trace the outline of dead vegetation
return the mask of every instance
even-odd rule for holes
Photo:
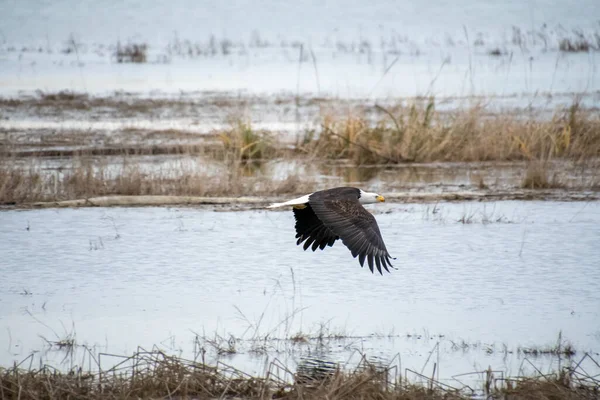
[[[565,52],[575,53],[580,52],[585,52],[596,51],[600,50],[600,35],[596,32],[593,37],[587,37],[581,30],[573,31],[573,36],[569,37],[564,37],[559,40],[558,45],[560,51]]]
[[[316,99],[309,106],[322,111],[315,118],[320,128],[300,130],[297,144],[290,150],[322,160],[349,160],[356,165],[416,162],[467,162],[562,159],[581,160],[600,157],[600,113],[596,108],[584,108],[576,97],[570,106],[557,108],[551,117],[536,115],[529,110],[515,110],[511,112],[490,111],[483,101],[463,107],[440,111],[435,98],[415,98],[390,106],[362,104],[345,104],[337,108],[327,101]],[[228,99],[209,95],[201,101],[181,99],[138,99],[122,94],[111,97],[101,98],[69,92],[47,93],[40,92],[37,97],[22,99],[0,99],[0,105],[17,115],[19,110],[32,112],[34,116],[68,117],[75,112],[84,110],[90,119],[105,118],[107,113],[117,118],[138,118],[147,119],[197,115],[199,106],[214,110],[223,108],[234,109],[248,106],[249,99]],[[246,118],[235,115],[227,117],[230,127],[214,130],[210,136],[218,138],[224,150],[223,156],[232,159],[271,159],[281,156],[280,149],[290,147],[276,133],[255,129]],[[143,134],[135,147],[130,143],[116,141],[109,146],[98,146],[91,135],[88,145],[100,154],[104,148],[117,153],[121,147],[143,149],[157,146],[144,143],[152,140],[152,131],[131,133]],[[192,133],[173,130],[154,133],[172,133],[170,140],[181,144],[180,137],[185,134],[192,138]],[[0,140],[0,151],[12,148],[9,139]],[[110,132],[114,137],[127,132]],[[11,137],[11,132],[3,132],[7,138]],[[269,107],[268,103],[261,103],[261,107]],[[19,142],[18,147],[28,144]]]
[[[600,395],[600,382],[592,377],[583,375],[567,368],[558,373],[531,377],[503,378],[495,376],[492,370],[482,372],[484,378],[481,388],[464,387],[456,388],[423,376],[424,380],[419,383],[410,381],[398,373],[398,366],[385,366],[369,363],[364,356],[356,367],[349,371],[334,363],[314,362],[301,364],[296,372],[291,371],[276,359],[266,367],[264,376],[252,376],[223,363],[209,365],[202,361],[194,361],[167,355],[160,350],[146,351],[141,349],[129,357],[125,357],[100,353],[96,359],[97,369],[86,371],[79,367],[63,372],[44,365],[37,369],[23,367],[24,362],[11,368],[0,368],[0,399],[103,399],[175,398],[184,399],[242,398],[247,399],[393,399],[397,400],[438,399],[468,399],[475,395],[491,399],[597,399]],[[99,367],[108,363],[114,366],[105,370]]]
[[[525,172],[525,175],[522,182],[522,187],[526,189],[544,189],[559,188],[563,186],[556,176],[556,175],[549,176],[549,168],[546,161],[541,161],[535,160],[530,162]]]
[[[197,116],[199,106],[211,108],[228,106],[233,107],[244,102],[225,96],[221,96],[217,94],[209,93],[199,101],[183,98],[140,98],[131,93],[125,92],[117,92],[109,96],[94,96],[84,93],[79,93],[66,90],[55,92],[45,92],[41,90],[37,90],[35,95],[16,98],[0,98],[0,107],[5,111],[17,112],[21,115],[28,115],[36,117],[70,117],[77,111],[86,111],[85,118],[90,120],[104,118],[108,116],[119,118],[156,118],[174,114],[190,117]]]
[[[557,339],[556,343],[552,345],[542,346],[518,347],[517,351],[522,353],[528,356],[536,356],[551,355],[561,357],[573,357],[576,353],[574,346],[570,342],[563,339],[562,331],[560,331]]]
[[[257,131],[253,129],[250,123],[238,120],[233,122],[231,128],[219,134],[218,136],[223,146],[223,150],[220,155],[224,159],[237,162],[262,160],[274,158],[278,153],[273,145],[273,141],[268,132],[264,131]]]
[[[275,181],[255,170],[261,165],[242,162],[233,164],[217,175],[199,171],[180,165],[176,165],[169,169],[147,170],[136,164],[129,162],[126,157],[120,165],[110,165],[90,159],[75,160],[72,168],[48,173],[42,166],[31,166],[27,168],[13,168],[4,163],[0,164],[0,204],[20,204],[41,201],[56,201],[113,195],[234,196],[246,195],[250,193],[256,196],[291,193],[308,189],[312,182],[306,179],[301,180],[294,175]]]
[[[148,45],[144,43],[140,44],[136,43],[131,43],[123,45],[119,42],[116,49],[115,53],[115,57],[118,63],[146,63],[147,57]]]
[[[308,133],[303,142],[307,150],[325,158],[350,159],[357,165],[386,163],[452,161],[464,162],[485,161],[537,160],[552,158],[586,159],[600,156],[600,117],[597,112],[583,110],[576,101],[571,107],[557,111],[550,120],[530,118],[508,114],[491,114],[480,104],[465,110],[437,113],[434,98],[409,105],[400,105],[389,110],[378,107],[387,115],[373,124],[363,117],[350,115],[341,118],[329,115],[323,117],[322,132],[318,135],[313,132]]]
[[[309,48],[316,44],[320,50],[335,55],[355,55],[360,56],[371,64],[376,64],[378,59],[375,54],[379,53],[394,56],[402,54],[420,56],[426,53],[422,46],[427,46],[429,38],[424,42],[419,37],[409,37],[402,33],[391,31],[385,32],[379,37],[339,37],[334,40],[328,39],[318,43],[280,36],[274,37],[256,30],[252,31],[247,37],[232,37],[211,33],[204,37],[183,38],[176,32],[162,45],[156,46],[157,62],[168,62],[175,58],[194,59],[245,56],[260,51],[279,51],[286,54]],[[597,26],[584,28],[566,28],[563,24],[549,25],[544,23],[540,26],[521,27],[513,25],[510,34],[494,38],[490,37],[490,32],[480,31],[473,32],[474,39],[465,41],[463,35],[458,36],[446,34],[444,45],[450,48],[467,46],[481,47],[492,44],[505,48],[507,52],[540,50],[545,52],[556,51],[600,51],[600,33]],[[99,42],[85,43],[72,34],[58,48],[50,45],[22,45],[18,46],[4,42],[0,48],[8,53],[44,53],[51,54],[58,51],[67,54],[79,54],[94,53],[103,57],[107,49],[114,54],[119,48],[127,62],[137,62],[131,60],[133,54],[145,54],[147,43],[112,44]],[[309,62],[309,56],[301,57],[301,62]],[[574,50],[583,46],[586,50]]]
[[[551,189],[575,186],[558,175],[553,163],[566,160],[580,166],[581,170],[594,169],[600,157],[600,114],[597,110],[584,108],[575,100],[571,106],[558,109],[551,118],[537,118],[531,114],[493,113],[480,104],[461,109],[438,111],[434,98],[424,98],[390,107],[364,105],[353,107],[345,114],[322,108],[319,129],[305,129],[294,144],[270,131],[255,129],[247,118],[229,117],[229,126],[208,134],[198,134],[170,129],[159,131],[128,129],[118,132],[69,131],[32,134],[7,130],[0,131],[0,204],[9,204],[40,201],[54,201],[110,195],[169,195],[200,196],[282,194],[297,193],[314,182],[301,177],[302,171],[282,180],[272,181],[272,177],[262,174],[263,164],[277,160],[301,160],[303,164],[323,165],[337,163],[354,166],[388,166],[424,163],[525,163],[518,186],[527,189]],[[108,101],[70,92],[40,93],[34,104],[42,110],[65,107],[68,111],[102,109]],[[178,156],[177,160],[200,159],[214,160],[216,173],[205,173],[176,162],[165,168],[145,168],[137,164],[143,156]],[[155,106],[166,111],[170,101],[142,99],[139,103],[128,98],[110,100],[111,107],[120,104],[132,113],[145,112]],[[597,188],[600,181],[594,177],[578,182],[578,188]],[[194,106],[185,101],[173,100],[172,107],[186,109]],[[48,168],[47,162],[62,159],[58,169]],[[20,104],[2,100],[10,107],[20,108]],[[486,190],[488,186],[480,178],[479,189]],[[347,176],[346,181],[357,181],[357,176]],[[379,171],[371,168],[372,179]]]

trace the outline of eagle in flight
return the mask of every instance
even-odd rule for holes
[[[329,189],[318,191],[284,202],[271,204],[266,208],[274,208],[288,206],[292,206],[296,222],[295,227],[298,246],[304,242],[303,249],[307,250],[310,246],[314,252],[318,247],[322,250],[327,246],[332,246],[336,240],[341,239],[343,244],[350,250],[353,257],[358,257],[361,267],[367,259],[370,270],[374,272],[374,264],[381,275],[382,267],[389,273],[388,267],[393,267],[389,259],[396,259],[391,257],[386,248],[377,223],[375,217],[361,205],[386,201],[384,197],[376,193],[369,192],[353,187],[338,187]]]

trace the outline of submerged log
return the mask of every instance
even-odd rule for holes
[[[58,208],[81,207],[146,206],[194,205],[219,205],[235,207],[242,205],[248,207],[261,208],[273,202],[284,200],[291,196],[276,196],[278,197],[244,196],[237,197],[231,196],[175,196],[153,195],[114,195],[79,199],[12,205],[19,208]],[[397,203],[423,203],[445,201],[487,201],[510,200],[544,200],[577,201],[588,201],[600,199],[600,192],[573,192],[557,190],[515,190],[502,192],[467,192],[420,193],[410,192],[402,192],[386,193],[386,202]]]

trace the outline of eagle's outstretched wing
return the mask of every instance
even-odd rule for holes
[[[339,192],[336,198],[321,195],[318,191],[309,196],[309,205],[317,218],[331,232],[328,236],[337,235],[351,252],[354,258],[359,257],[359,261],[362,267],[366,258],[370,269],[373,273],[373,263],[382,274],[382,267],[389,272],[388,266],[394,268],[390,262],[391,256],[387,250],[374,216],[365,209],[360,203],[357,196],[347,195],[340,199]]]
[[[327,227],[323,223],[315,214],[310,205],[307,205],[303,208],[294,208],[293,210],[296,221],[295,227],[296,231],[297,245],[299,245],[304,242],[303,248],[306,250],[312,245],[312,250],[315,251],[318,247],[322,250],[327,246],[332,246],[339,237],[336,235]]]

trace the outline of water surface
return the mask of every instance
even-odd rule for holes
[[[231,212],[217,208],[99,208],[0,212],[0,274],[0,344],[0,365],[9,365],[35,352],[36,358],[59,365],[64,355],[50,351],[43,337],[53,342],[70,334],[95,352],[130,354],[139,346],[154,346],[193,358],[195,335],[226,341],[235,336],[237,356],[210,355],[254,373],[263,371],[265,359],[278,357],[293,365],[300,356],[317,352],[335,361],[345,361],[358,351],[387,361],[399,354],[403,368],[431,371],[430,352],[434,352],[442,378],[489,367],[516,375],[524,359],[518,348],[554,346],[560,332],[579,352],[592,351],[596,355],[600,349],[600,250],[600,203],[512,202],[488,203],[390,204],[372,207],[398,270],[381,277],[362,268],[341,243],[316,254],[295,246],[292,212],[254,211]],[[288,338],[298,332],[318,337],[319,332],[339,339],[299,345],[269,340]],[[541,358],[537,361],[539,368],[554,369],[558,360]],[[256,338],[263,338],[269,352],[256,354]],[[79,365],[87,359],[81,356],[69,362]]]
[[[527,94],[530,99],[542,92],[593,92],[599,90],[596,51],[574,54],[558,51],[562,39],[577,41],[581,37],[597,50],[598,18],[595,0],[579,0],[576,7],[571,2],[543,0],[480,3],[472,0],[451,3],[441,0],[415,5],[413,1],[346,2],[334,1],[323,4],[306,1],[283,5],[271,0],[254,3],[219,4],[181,0],[164,4],[153,0],[147,3],[110,1],[101,4],[63,0],[50,3],[43,1],[24,2],[6,1],[0,4],[0,93],[14,95],[21,92],[71,90],[94,93],[104,93],[119,90],[144,93],[207,90],[259,93],[305,93],[350,97],[434,95],[438,96]],[[116,55],[117,46],[130,43],[148,45],[147,63],[139,65],[119,64]]]

